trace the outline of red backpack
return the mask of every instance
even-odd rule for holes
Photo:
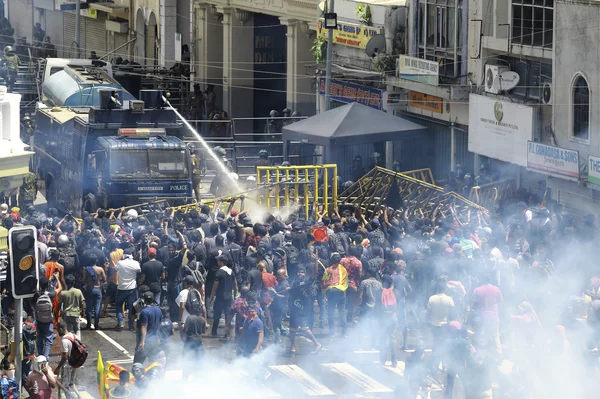
[[[71,351],[69,355],[68,362],[71,367],[76,368],[80,368],[85,362],[88,356],[88,351],[87,346],[83,343],[75,336],[71,337],[65,337],[72,342],[72,346]]]

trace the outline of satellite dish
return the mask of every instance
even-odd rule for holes
[[[366,46],[366,53],[370,58],[374,57],[378,54],[385,53],[386,47],[386,41],[383,35],[378,34],[372,37],[368,42]]]
[[[513,71],[504,71],[499,75],[499,79],[500,89],[503,91],[507,91],[511,90],[517,86],[520,80],[519,74]]]

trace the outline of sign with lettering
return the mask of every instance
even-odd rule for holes
[[[576,180],[579,178],[579,152],[563,148],[546,145],[540,143],[529,141],[527,145],[527,167],[535,170],[545,172],[552,175],[556,175],[569,178]]]
[[[423,93],[417,92],[410,92],[409,99],[410,106],[437,113],[443,113],[443,99],[439,97],[431,96]]]
[[[532,107],[528,105],[499,100],[494,97],[483,96],[471,93],[469,97],[469,132],[475,132],[468,135],[468,148],[471,152],[525,167],[527,166],[527,143],[539,135],[539,107]]]
[[[378,110],[382,110],[382,102],[383,94],[382,90],[334,80],[330,80],[330,98],[341,102],[348,103],[356,102]],[[325,95],[325,88],[326,78],[320,78],[319,85],[319,92],[321,95]]]
[[[398,65],[397,76],[401,78],[437,86],[439,82],[439,65],[437,62],[419,58],[404,55],[400,55]]]
[[[588,182],[593,184],[600,185],[600,158],[596,157],[590,155],[588,161]]]
[[[357,24],[346,23],[338,21],[337,29],[333,29],[333,43],[354,48],[365,49],[370,38],[379,34],[383,34],[384,30],[383,28],[370,27]],[[319,36],[324,40],[328,40],[328,29],[325,29],[323,19],[319,19],[317,22],[317,31]]]

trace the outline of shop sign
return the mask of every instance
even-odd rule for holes
[[[409,97],[409,102],[412,107],[418,108],[429,111],[437,113],[443,113],[443,99],[439,97],[431,96],[423,93],[411,91]]]
[[[383,110],[387,112],[392,111],[402,110],[406,109],[406,94],[402,92],[391,92],[385,91],[383,94]]]
[[[600,158],[596,157],[590,155],[588,161],[588,182],[593,184],[600,185]]]
[[[362,86],[335,80],[330,80],[330,99],[346,103],[358,102],[359,103],[378,110],[382,110],[382,102],[383,94],[382,90]],[[325,95],[326,79],[324,78],[320,78],[319,85],[319,94]]]
[[[534,135],[539,129],[539,108],[517,103],[502,101],[492,97],[470,94],[469,99],[469,137],[468,148],[470,152],[521,166],[526,167],[528,162],[527,150],[528,142],[533,140]]]
[[[579,178],[579,155],[577,151],[547,145],[535,142],[529,141],[527,145],[527,168],[543,172],[553,175],[570,178],[576,180]]]
[[[373,36],[383,34],[384,30],[383,28],[370,27],[357,24],[346,23],[338,21],[338,28],[333,30],[333,43],[345,46],[361,49],[365,49],[368,42]],[[324,40],[328,40],[328,29],[324,29],[324,20],[320,18],[317,22],[317,31],[320,38]]]
[[[400,55],[398,62],[397,76],[404,79],[415,81],[431,85],[438,85],[439,81],[439,65],[437,62],[419,58],[404,55]]]

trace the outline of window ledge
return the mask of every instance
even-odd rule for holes
[[[569,141],[574,142],[579,144],[588,145],[589,147],[590,143],[590,140],[588,139],[586,140],[578,138],[575,137],[570,135],[569,137]]]

